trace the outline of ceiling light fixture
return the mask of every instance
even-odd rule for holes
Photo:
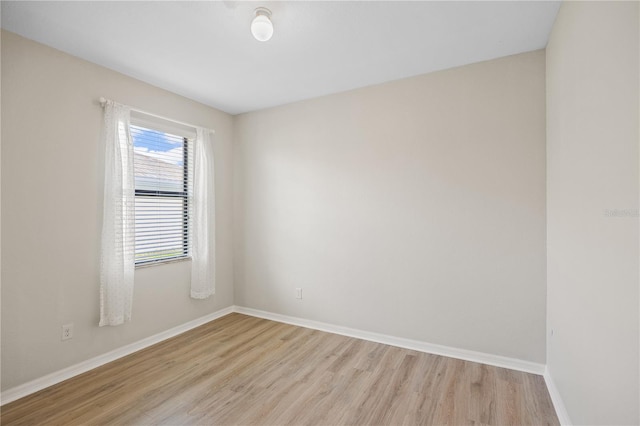
[[[273,25],[270,19],[271,15],[271,11],[268,8],[260,7],[254,10],[256,15],[251,24],[251,30],[252,34],[256,40],[261,41],[268,41],[272,37],[273,33]]]

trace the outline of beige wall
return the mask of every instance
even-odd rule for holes
[[[238,116],[235,122],[234,151],[236,240],[235,261],[235,298],[238,305],[402,337],[543,363],[545,359],[545,52],[536,51]],[[294,299],[295,287],[303,287],[303,300]]]
[[[232,117],[221,112],[9,33],[2,33],[2,386],[4,390],[231,305],[233,301],[232,250]],[[102,210],[103,150],[99,142],[102,112],[96,101],[101,95],[151,112],[217,130],[214,137],[216,160],[217,294],[206,301],[189,299],[190,262],[185,262],[136,270],[133,321],[123,326],[98,328],[99,308],[99,240]],[[75,323],[74,339],[64,342],[60,341],[61,324]]]
[[[639,424],[639,249],[638,203],[639,195],[639,21],[638,2],[564,2],[560,10],[547,49],[547,112],[548,328],[548,369],[558,388],[572,422],[576,424]],[[607,211],[619,210],[618,217],[607,216]]]

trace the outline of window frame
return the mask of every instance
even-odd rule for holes
[[[183,132],[174,132],[166,129],[166,125],[162,125],[154,126],[154,123],[146,120],[131,120],[129,131],[132,126],[145,130],[180,137],[183,144],[182,154],[183,168],[182,191],[153,190],[143,189],[138,189],[135,185],[135,178],[134,179],[134,199],[154,197],[175,199],[176,198],[182,199],[182,243],[181,241],[182,253],[179,255],[163,257],[156,259],[137,260],[137,235],[134,239],[134,258],[135,268],[141,268],[164,264],[191,260],[191,245],[192,241],[191,230],[191,209],[192,197],[190,185],[192,181],[190,174],[192,172],[189,163],[192,145],[195,142],[188,137],[179,134]],[[134,224],[138,219],[134,201]],[[134,157],[133,164],[135,176],[135,168],[136,162]],[[135,142],[132,137],[132,142],[135,148]]]

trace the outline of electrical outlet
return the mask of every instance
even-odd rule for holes
[[[70,324],[62,325],[62,335],[61,340],[68,340],[72,338],[73,336],[73,332],[74,324],[72,323]]]
[[[297,288],[295,289],[296,291],[296,299],[302,299],[302,288]]]

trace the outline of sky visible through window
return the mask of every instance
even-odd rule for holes
[[[151,157],[173,164],[183,166],[183,139],[180,137],[157,131],[146,129],[136,126],[131,126],[131,134],[134,145],[134,152]]]
[[[170,191],[184,191],[185,173],[184,167],[185,155],[185,145],[184,138],[152,129],[131,125],[130,129],[134,145],[134,165],[135,185],[136,189],[143,190]]]

